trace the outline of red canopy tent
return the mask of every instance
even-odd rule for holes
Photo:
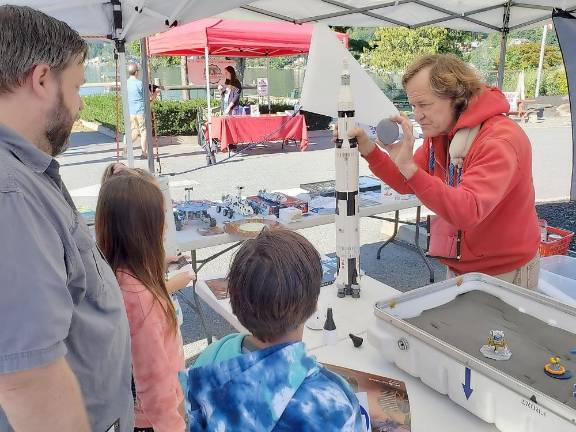
[[[217,19],[210,18],[193,22],[182,26],[178,26],[170,30],[152,37],[148,38],[148,51],[149,55],[200,56],[205,56],[205,76],[209,77],[209,56],[242,57],[267,57],[304,54],[309,51],[314,28],[313,24],[296,24],[284,22],[261,22]],[[210,82],[206,79],[207,101],[207,107],[211,106]],[[207,113],[208,119],[209,136],[212,137],[212,116],[210,108]],[[341,33],[337,33],[338,38],[348,47],[348,35]],[[269,63],[266,71],[269,73]],[[267,103],[270,107],[270,98]]]
[[[303,54],[309,51],[313,28],[313,24],[295,24],[283,22],[259,22],[228,20],[211,18],[197,21],[181,26],[149,38],[149,51],[151,55],[196,56],[205,55],[208,47],[208,54],[215,56],[240,57],[265,57]],[[338,32],[338,36],[347,47],[348,41],[348,35]]]

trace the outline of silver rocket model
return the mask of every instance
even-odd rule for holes
[[[354,106],[347,62],[344,59],[338,102],[338,138],[336,139],[335,160],[336,213],[335,217],[336,233],[336,252],[338,260],[338,271],[336,281],[339,297],[350,295],[355,298],[359,298],[360,294],[359,278],[360,274],[359,259],[360,250],[359,233],[359,201],[358,190],[359,168],[359,155],[356,139],[348,139],[348,130],[356,126]]]

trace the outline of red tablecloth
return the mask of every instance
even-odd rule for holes
[[[220,140],[220,145],[221,151],[225,151],[230,144],[250,143],[293,140],[300,141],[300,148],[303,152],[308,146],[308,138],[306,122],[303,115],[289,116],[261,115],[259,116],[221,116],[212,118],[212,129],[213,137]]]

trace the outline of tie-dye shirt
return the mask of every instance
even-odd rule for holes
[[[186,407],[189,418],[189,431],[216,431],[220,432],[237,431],[253,432],[308,431],[328,432],[332,431],[355,432],[364,430],[358,400],[346,382],[340,377],[316,362],[315,358],[306,354],[303,342],[277,345],[250,353],[241,355],[216,363],[188,369],[184,382]],[[244,335],[232,335],[242,339]],[[230,337],[226,340],[218,343],[230,342]]]

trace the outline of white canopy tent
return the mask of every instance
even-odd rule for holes
[[[550,18],[553,8],[559,8],[567,11],[576,10],[576,0],[525,0],[521,1],[505,0],[395,0],[384,1],[378,0],[293,0],[289,2],[275,0],[259,0],[222,14],[222,16],[232,18],[261,20],[265,17],[299,23],[318,21],[329,25],[370,27],[379,26],[400,26],[415,28],[427,25],[436,25],[455,29],[482,32],[502,31],[505,26],[512,30],[539,23]],[[509,16],[506,26],[502,25],[507,12]]]
[[[238,7],[249,2],[249,0],[220,0],[216,1],[196,0],[14,0],[4,1],[0,0],[0,4],[8,4],[32,7],[67,23],[87,39],[109,39],[115,42],[118,55],[123,107],[125,131],[130,131],[127,91],[126,60],[124,47],[125,43],[166,30],[177,25],[212,16],[221,12]],[[125,133],[125,141],[129,166],[133,166],[133,153],[130,133]],[[146,111],[146,126],[148,131],[152,131],[148,96],[145,95]],[[154,172],[152,153],[149,150],[149,169]],[[146,63],[144,59],[143,64],[143,76],[147,78]],[[150,150],[152,133],[148,133],[149,141],[148,146]],[[149,86],[144,86],[146,94]]]
[[[212,16],[250,2],[246,0],[220,0],[216,1],[194,0],[10,0],[0,2],[0,4],[7,4],[29,6],[38,9],[67,23],[84,37],[89,38],[103,38],[124,40],[130,42],[155,33],[161,32],[173,26]]]

